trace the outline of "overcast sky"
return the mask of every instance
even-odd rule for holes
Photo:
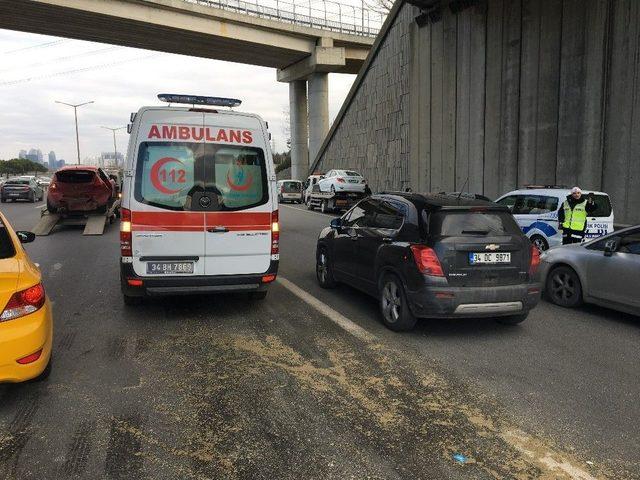
[[[16,158],[21,149],[40,148],[45,156],[52,150],[69,163],[76,160],[73,109],[54,102],[79,103],[93,99],[96,103],[78,108],[81,158],[113,150],[112,133],[100,126],[116,127],[127,125],[130,113],[144,105],[158,105],[157,94],[163,92],[184,93],[238,98],[244,100],[240,110],[259,114],[268,122],[278,151],[284,150],[283,112],[288,106],[288,85],[277,82],[275,69],[149,51],[124,47],[17,32],[0,29],[0,159]],[[330,119],[335,117],[354,79],[354,75],[331,74],[329,79]],[[117,133],[118,151],[126,151],[128,136],[124,130]]]

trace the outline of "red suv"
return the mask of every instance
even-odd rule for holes
[[[92,211],[105,212],[115,198],[115,187],[113,182],[100,168],[92,166],[69,166],[59,169],[53,176],[47,195],[47,208],[53,214],[59,211],[82,212]]]

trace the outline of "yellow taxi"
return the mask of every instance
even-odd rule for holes
[[[32,232],[14,231],[4,215],[0,214],[0,382],[21,382],[33,379],[42,379],[47,377],[51,368],[50,364],[53,332],[53,323],[50,303],[41,281],[41,274],[38,268],[30,259],[23,248],[21,243],[30,243],[36,238]]]

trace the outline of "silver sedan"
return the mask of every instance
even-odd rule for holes
[[[575,307],[584,302],[592,303],[640,316],[640,225],[624,229],[586,243],[562,246],[551,249],[541,255],[541,273],[547,299],[558,305],[565,307]]]

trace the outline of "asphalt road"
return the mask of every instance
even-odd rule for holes
[[[0,386],[0,478],[150,478],[279,478],[381,478],[465,479],[470,478],[640,478],[640,319],[594,307],[568,311],[543,302],[520,327],[506,327],[489,320],[421,321],[413,333],[397,334],[384,329],[379,320],[376,301],[346,286],[329,291],[317,287],[314,271],[315,237],[331,217],[290,206],[281,206],[281,273],[265,301],[250,302],[243,295],[168,298],[125,309],[119,294],[117,225],[109,227],[102,237],[82,237],[80,228],[61,229],[26,246],[33,259],[40,264],[55,315],[54,370],[47,383]],[[31,229],[40,213],[31,203],[1,205],[16,229]]]

